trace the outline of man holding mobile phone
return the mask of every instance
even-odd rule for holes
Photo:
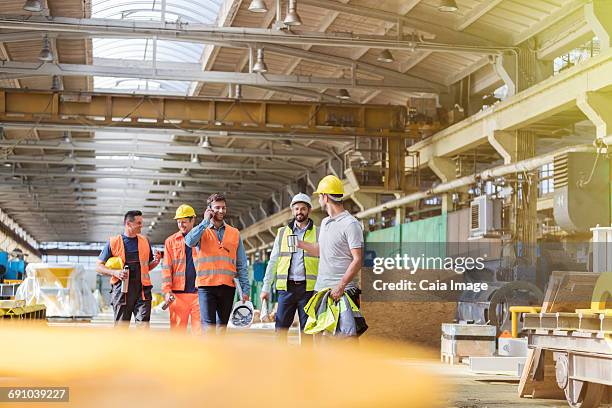
[[[204,330],[219,325],[225,327],[229,321],[236,289],[234,280],[236,276],[241,286],[243,296],[242,301],[249,301],[250,285],[248,278],[246,253],[238,229],[227,224],[224,219],[227,212],[226,199],[223,194],[215,193],[208,198],[203,221],[185,236],[185,243],[192,248],[197,248],[197,254],[194,260],[196,268],[196,285],[198,289],[201,322]]]

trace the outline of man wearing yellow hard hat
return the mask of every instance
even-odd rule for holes
[[[188,247],[185,242],[185,237],[193,228],[195,224],[196,214],[193,208],[184,203],[177,208],[174,219],[176,220],[179,231],[166,239],[164,246],[164,256],[162,266],[162,289],[167,303],[173,295],[175,300],[169,306],[171,330],[177,330],[186,331],[191,318],[191,332],[196,334],[201,332],[200,314],[197,289],[195,285],[196,277],[196,272],[194,261],[197,255],[197,249]]]
[[[360,303],[359,298],[360,291],[356,280],[358,272],[362,266],[364,241],[362,228],[360,222],[348,212],[344,208],[342,201],[344,193],[343,183],[339,178],[333,175],[329,175],[320,180],[316,192],[321,208],[329,215],[321,221],[318,243],[309,243],[302,241],[298,241],[298,247],[303,249],[312,254],[319,257],[319,265],[318,274],[315,286],[315,292],[331,287],[331,295],[337,302],[345,292],[358,307]]]

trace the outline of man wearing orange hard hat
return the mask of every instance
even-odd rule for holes
[[[196,215],[193,208],[185,203],[177,208],[174,219],[176,220],[179,231],[166,239],[164,246],[164,256],[162,266],[162,289],[166,303],[170,303],[169,307],[170,315],[170,324],[171,330],[187,330],[190,318],[192,333],[197,334],[201,332],[200,313],[197,289],[195,285],[196,277],[196,271],[194,263],[198,249],[189,247],[185,244],[185,236],[194,228]],[[173,296],[174,301],[170,301]]]

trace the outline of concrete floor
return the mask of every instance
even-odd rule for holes
[[[438,375],[441,383],[448,385],[452,392],[441,399],[442,406],[464,408],[497,407],[531,407],[535,408],[546,407],[567,407],[565,400],[549,400],[520,398],[517,393],[518,378],[505,375],[485,375],[472,373],[467,365],[458,364],[453,366],[433,361],[408,361],[404,364],[413,365],[423,369],[431,371]]]
[[[564,400],[538,400],[519,398],[517,392],[518,378],[505,375],[484,375],[472,373],[467,365],[459,364],[453,366],[432,360],[399,360],[398,364],[404,364],[433,372],[438,377],[441,384],[447,385],[452,390],[449,394],[441,396],[440,405],[446,407],[470,408],[491,407],[530,407],[534,408],[549,407],[568,407]],[[50,321],[50,326],[71,326],[109,328],[113,327],[112,313],[108,311],[100,314],[90,321],[54,320]],[[151,330],[169,330],[169,316],[167,311],[153,311],[151,322]],[[274,323],[253,325],[253,330],[257,330],[261,334],[273,336]],[[289,343],[297,344],[297,330],[290,331]]]

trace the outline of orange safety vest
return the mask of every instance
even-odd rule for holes
[[[149,273],[149,269],[150,247],[149,242],[143,235],[137,234],[138,242],[138,248],[141,276],[141,282],[142,286],[152,286]],[[125,265],[126,260],[124,243],[121,234],[110,238],[110,247],[112,256],[120,257]],[[112,275],[111,280],[111,284],[119,283],[119,279]]]
[[[209,227],[205,229],[202,235],[199,246],[199,250],[194,260],[197,277],[196,276],[196,287],[207,286],[217,286],[224,285],[235,287],[234,280],[237,273],[236,262],[239,243],[239,230],[225,223],[225,228],[223,240],[219,241],[215,230]]]
[[[162,292],[167,293],[173,291],[185,291],[186,254],[185,256],[185,241],[182,233],[179,231],[166,239],[164,246],[164,256],[162,268]],[[191,248],[193,260],[197,259],[197,248]]]

